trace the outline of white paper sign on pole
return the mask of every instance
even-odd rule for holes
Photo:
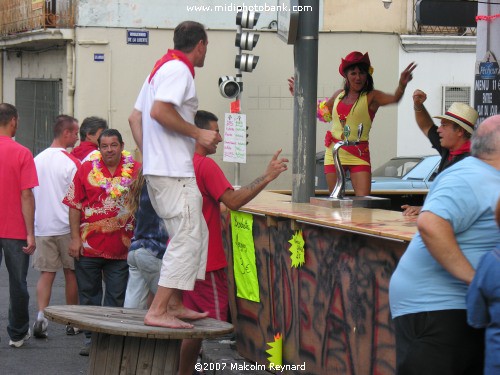
[[[223,161],[228,162],[246,163],[246,115],[237,113],[226,113],[225,116],[224,143]]]

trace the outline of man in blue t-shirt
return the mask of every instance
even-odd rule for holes
[[[493,204],[500,196],[500,116],[494,116],[485,120],[475,132],[472,138],[471,156],[442,172],[432,186],[418,220],[418,230],[401,259],[391,279],[389,291],[390,305],[396,328],[396,358],[398,374],[482,374],[484,347],[484,332],[467,326],[465,296],[480,258],[494,247],[500,239],[500,234],[494,220]]]

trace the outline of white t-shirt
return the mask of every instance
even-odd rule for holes
[[[61,235],[70,233],[69,218],[69,208],[62,203],[63,199],[67,192],[69,186],[80,164],[79,160],[67,153],[65,149],[61,148],[48,148],[39,154],[34,159],[38,175],[39,185],[33,189],[35,200],[35,236],[50,236]]]
[[[151,109],[154,101],[170,102],[184,120],[194,125],[194,119],[198,106],[194,80],[188,67],[182,62],[178,60],[173,60],[164,64],[156,73],[149,84],[148,77],[145,81],[135,104],[135,109],[142,111],[143,145],[143,174],[150,175],[176,177],[194,177],[193,158],[195,143],[194,139],[166,129],[150,116]]]

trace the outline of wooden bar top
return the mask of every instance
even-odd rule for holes
[[[54,321],[66,325],[72,325],[79,328],[95,332],[104,333],[121,336],[142,337],[157,339],[175,339],[198,338],[206,338],[217,337],[232,332],[233,328],[232,324],[208,318],[192,321],[189,322],[195,326],[191,329],[178,329],[148,326],[144,325],[145,310],[95,306],[66,305],[62,306],[49,306],[44,310],[45,316]]]
[[[279,194],[274,192],[264,191],[240,209],[240,211],[275,217],[281,217],[329,227],[368,234],[391,239],[406,241],[410,241],[417,231],[417,226],[416,224],[417,216],[403,216],[401,212],[377,209],[359,208],[353,208],[351,218],[342,217],[341,208],[329,208],[312,205],[308,203],[292,203],[290,195]]]
[[[371,192],[371,196],[380,196],[393,195],[397,196],[422,195],[427,195],[430,189],[408,189],[386,190],[382,190],[378,189],[380,190],[375,190]],[[315,191],[316,196],[329,196],[330,192],[326,189],[319,189]],[[291,195],[293,191],[289,190],[268,190],[271,192],[275,192],[275,193]],[[346,190],[345,193],[348,197],[354,195],[354,190]]]

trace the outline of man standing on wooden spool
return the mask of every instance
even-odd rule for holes
[[[174,49],[167,52],[156,64],[144,83],[129,119],[133,137],[143,154],[144,173],[153,207],[160,217],[164,220],[170,239],[163,261],[158,289],[151,306],[143,320],[146,325],[176,328],[193,328],[192,324],[186,323],[182,319],[199,319],[207,316],[207,313],[198,313],[183,306],[182,299],[182,290],[193,290],[196,279],[204,279],[205,275],[208,241],[208,230],[202,214],[202,198],[196,183],[192,159],[196,140],[207,148],[214,149],[220,140],[220,135],[214,131],[199,129],[193,124],[198,105],[194,81],[195,67],[203,67],[208,45],[208,38],[203,25],[192,21],[185,21],[178,25],[174,32]]]

